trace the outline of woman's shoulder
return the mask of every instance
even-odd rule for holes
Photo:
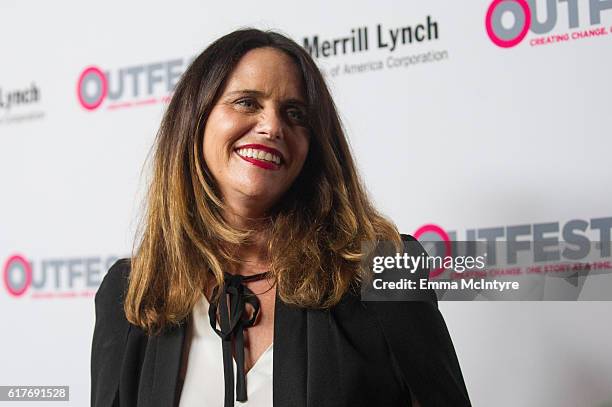
[[[446,337],[448,333],[442,316],[438,309],[438,303],[436,294],[434,290],[426,290],[428,294],[418,297],[422,300],[408,300],[404,297],[384,297],[372,299],[354,293],[355,300],[359,300],[364,308],[373,313],[379,321],[388,339],[392,342],[403,342],[410,341],[414,342],[413,346],[427,346],[441,336]],[[425,250],[418,240],[408,234],[401,234],[406,252],[411,256],[420,256]],[[428,276],[429,270],[425,266],[416,272]]]
[[[422,405],[445,405],[470,406],[470,401],[450,334],[444,319],[438,308],[437,296],[434,290],[428,290],[422,301],[361,301],[363,307],[371,313],[377,320],[401,373],[402,378],[410,387]],[[405,250],[412,256],[419,256],[426,251],[418,240],[407,234],[401,234]],[[425,267],[421,272],[428,276],[429,270]]]
[[[418,300],[406,300],[407,297],[400,296],[396,297],[388,296],[376,297],[371,295],[363,285],[366,282],[362,281],[346,292],[342,300],[338,305],[342,307],[346,305],[362,307],[377,318],[385,332],[392,341],[397,338],[407,340],[415,339],[421,336],[438,336],[445,333],[446,329],[442,316],[439,311],[437,297],[434,290],[426,290],[426,295],[420,296]],[[425,251],[422,245],[412,236],[408,234],[401,234],[405,250],[411,256],[419,256]],[[429,271],[426,267],[417,271],[422,274],[427,275]],[[415,331],[409,339],[405,334],[409,330]],[[423,344],[431,342],[427,341],[417,341]]]
[[[129,276],[131,268],[131,261],[128,257],[116,261],[110,268],[104,277],[95,295],[96,319],[106,316],[112,316],[108,322],[112,324],[120,323],[124,314],[123,307],[124,300],[127,289]]]
[[[113,347],[121,347],[124,343],[131,326],[125,315],[124,306],[125,295],[127,291],[129,275],[131,267],[129,259],[124,258],[116,261],[110,268],[104,277],[95,296],[95,322],[92,349],[93,356],[102,354],[101,350]]]
[[[107,343],[121,332],[128,332],[129,324],[125,316],[124,307],[124,300],[127,289],[130,270],[130,259],[125,258],[116,261],[110,268],[104,277],[95,295],[95,317],[96,315],[95,327],[94,346],[101,340]]]
[[[123,296],[127,287],[128,280],[131,267],[131,259],[127,258],[123,258],[116,261],[110,268],[104,277],[99,287],[95,297],[96,302],[101,301],[108,301],[112,299],[110,297]]]

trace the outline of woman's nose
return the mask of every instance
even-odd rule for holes
[[[270,138],[284,138],[284,128],[285,124],[282,117],[278,111],[274,108],[269,108],[263,110],[260,115],[257,130],[258,133],[266,135]]]

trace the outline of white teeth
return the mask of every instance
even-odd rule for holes
[[[273,162],[279,165],[281,161],[280,157],[274,154],[261,150],[254,149],[250,148],[246,148],[244,149],[240,149],[236,152],[243,157],[254,158],[265,161]]]

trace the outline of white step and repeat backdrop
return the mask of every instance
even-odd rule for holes
[[[612,211],[612,111],[612,0],[369,1],[251,2],[41,2],[8,0],[0,3],[0,186],[2,190],[0,217],[0,307],[3,330],[0,341],[0,385],[70,385],[71,400],[56,405],[84,406],[89,404],[89,356],[94,319],[93,296],[109,264],[130,252],[145,181],[143,165],[173,86],[191,59],[217,37],[243,26],[280,30],[310,49],[327,76],[363,176],[376,203],[405,233],[414,233],[424,225],[435,225],[461,239],[477,230],[522,225],[552,224],[553,235],[561,238],[566,227],[595,240],[610,239]],[[612,406],[612,302],[443,302],[441,308],[451,332],[474,406]],[[107,81],[107,93],[97,86]]]

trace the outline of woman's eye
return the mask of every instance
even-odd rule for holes
[[[235,102],[235,103],[243,107],[250,108],[256,107],[255,106],[255,101],[254,101],[251,99],[241,99]]]
[[[301,110],[297,109],[289,109],[288,112],[289,117],[294,120],[301,121],[302,121],[305,119],[305,115],[304,114]]]

